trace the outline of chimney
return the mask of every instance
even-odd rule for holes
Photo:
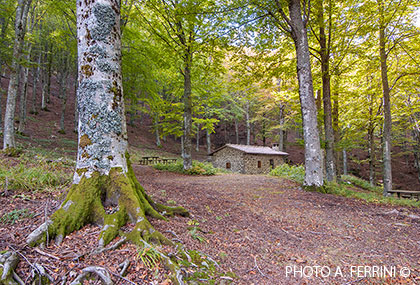
[[[271,148],[274,150],[279,151],[279,144],[277,143],[273,143]]]

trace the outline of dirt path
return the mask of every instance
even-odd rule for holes
[[[228,174],[207,177],[189,176],[157,171],[150,167],[134,165],[134,169],[140,182],[154,199],[163,203],[181,205],[190,210],[192,218],[174,217],[168,221],[150,220],[156,229],[171,237],[167,231],[173,231],[188,249],[195,249],[205,253],[218,261],[223,270],[234,272],[238,278],[234,284],[332,284],[375,283],[386,284],[395,283],[420,284],[420,209],[411,209],[369,204],[356,200],[318,193],[305,192],[292,182],[267,176]],[[96,247],[99,228],[95,226],[88,226],[66,237],[60,247],[53,243],[41,252],[27,246],[24,241],[27,234],[43,222],[46,207],[51,212],[59,205],[64,193],[39,193],[20,196],[0,197],[0,216],[18,209],[25,209],[36,216],[18,221],[12,225],[0,223],[0,250],[18,249],[31,262],[43,265],[60,285],[64,275],[71,281],[85,267],[91,265],[103,266],[113,272],[118,272],[118,265],[128,258],[131,262],[127,278],[137,284],[167,284],[164,269],[159,272],[145,268],[137,258],[138,250],[134,245],[127,244],[116,250],[93,256],[87,255]],[[364,278],[367,271],[358,272],[350,266],[383,266],[396,271],[396,278]],[[29,279],[30,269],[28,262],[22,261],[18,267],[18,274]],[[297,272],[295,278],[291,272],[286,277],[286,269],[306,267],[306,278]],[[197,232],[202,242],[193,237],[189,230],[193,223],[204,232]],[[400,267],[407,267],[412,271],[408,279],[400,277]],[[317,268],[308,266],[324,266],[324,277],[309,270]],[[116,284],[129,284],[114,276]],[[327,278],[327,268],[332,271]],[[336,271],[341,268],[341,275]],[[391,274],[381,274],[387,277]]]
[[[398,212],[391,212],[396,207],[368,204],[356,200],[318,193],[305,192],[292,182],[265,176],[229,174],[206,177],[194,177],[156,171],[148,167],[135,166],[135,171],[142,185],[158,200],[162,202],[175,201],[189,209],[202,230],[208,233],[202,235],[207,240],[200,243],[188,233],[187,219],[178,217],[169,222],[153,221],[157,228],[163,231],[171,229],[190,247],[206,252],[219,261],[223,268],[235,272],[240,279],[239,284],[290,284],[303,283],[318,284],[322,282],[343,284],[350,281],[375,282],[395,282],[420,283],[420,220],[415,216],[420,216],[420,209],[397,208]],[[286,278],[286,266],[329,266],[332,275],[323,279],[320,273],[317,278],[314,270],[311,278],[309,267],[305,272],[308,279],[296,272],[296,279],[291,272]],[[384,266],[392,271],[395,265],[396,278],[370,278],[368,271],[357,272],[357,268],[350,266]],[[400,267],[409,267],[411,274],[408,280],[400,276]],[[388,277],[394,273],[379,273],[375,274]],[[410,218],[402,213],[415,215]],[[329,273],[325,267],[324,276]],[[337,268],[341,269],[342,278]]]

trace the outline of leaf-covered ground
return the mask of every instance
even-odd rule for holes
[[[184,244],[186,249],[199,250],[218,262],[223,273],[234,272],[236,277],[234,284],[290,284],[397,283],[420,284],[420,210],[371,204],[356,200],[318,193],[306,192],[293,182],[266,176],[231,174],[225,174],[207,177],[190,176],[158,171],[146,166],[133,165],[140,182],[155,199],[166,204],[181,205],[189,209],[192,214],[191,218],[175,217],[168,222],[152,220],[154,226],[170,238],[175,238]],[[63,195],[44,192],[32,195],[1,197],[0,215],[27,209],[14,224],[0,222],[0,250],[17,249],[27,260],[22,257],[17,273],[30,281],[30,264],[40,263],[60,285],[64,276],[68,277],[65,285],[75,278],[82,268],[91,265],[103,266],[113,273],[112,279],[119,284],[131,284],[127,280],[140,284],[170,284],[166,277],[167,271],[160,265],[152,269],[145,266],[138,257],[138,250],[134,245],[126,244],[116,250],[92,256],[88,255],[96,246],[99,228],[90,225],[68,236],[60,247],[53,244],[42,250],[27,247],[24,242],[26,235],[44,220],[46,208],[48,213],[58,206]],[[396,270],[396,278],[372,278],[354,270],[353,266],[385,266]],[[286,274],[286,266],[294,266],[298,269],[306,266],[325,266],[331,269],[331,276],[323,278],[320,274],[310,275],[307,267],[305,276]],[[118,265],[127,260],[131,261],[125,279],[118,278]],[[412,271],[408,278],[401,277],[399,273],[404,266]],[[342,274],[333,275],[339,266]]]

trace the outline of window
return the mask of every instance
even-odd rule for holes
[[[231,164],[232,163],[228,162],[226,164],[226,169],[230,169],[231,168]]]
[[[269,160],[271,169],[274,169],[274,161],[275,160],[271,159]]]
[[[257,166],[258,164],[258,168],[261,168],[261,161],[258,161],[258,162]]]

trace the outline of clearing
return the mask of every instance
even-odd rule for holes
[[[195,249],[205,253],[217,261],[225,273],[232,270],[236,275],[235,284],[318,284],[323,282],[341,284],[348,282],[370,283],[374,282],[420,284],[420,209],[385,205],[369,204],[358,200],[301,190],[299,185],[289,180],[260,175],[222,174],[214,176],[190,176],[160,171],[148,166],[133,165],[138,179],[155,200],[168,204],[185,206],[192,214],[190,218],[174,217],[167,222],[150,219],[153,225],[171,239],[174,234],[189,249]],[[131,261],[126,278],[138,284],[168,284],[162,269],[148,269],[137,258],[138,250],[134,245],[126,244],[114,251],[110,251],[94,256],[84,256],[96,245],[99,228],[90,225],[68,236],[60,246],[53,245],[38,251],[24,245],[25,236],[43,221],[45,206],[51,213],[64,195],[43,192],[25,196],[0,197],[0,202],[3,206],[0,210],[1,216],[16,209],[28,209],[28,213],[39,213],[34,217],[20,220],[13,224],[0,223],[0,251],[12,247],[19,250],[31,263],[40,263],[60,284],[62,275],[67,277],[69,281],[75,278],[75,274],[88,265],[100,265],[117,274],[119,265],[126,259]],[[286,266],[329,266],[332,275],[323,279],[320,275],[306,278],[299,275],[286,277]],[[396,278],[372,278],[352,272],[351,266],[395,266]],[[17,270],[19,276],[28,276],[30,269],[28,263],[22,260]],[[407,267],[412,271],[408,278],[401,277],[399,273],[402,267]],[[111,277],[120,284],[130,284],[115,276]],[[338,266],[343,274],[333,277]]]

